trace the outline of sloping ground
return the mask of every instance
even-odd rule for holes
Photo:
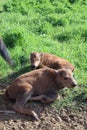
[[[30,102],[28,103],[27,103],[26,107],[31,108],[37,113],[38,113],[40,119],[38,120],[40,121],[35,121],[32,117],[24,115],[22,115],[18,113],[12,113],[14,114],[8,113],[0,113],[0,130],[39,130],[37,129],[42,130],[87,130],[87,109],[85,105],[84,105],[76,110],[71,109],[67,107],[68,108],[60,108],[59,112],[56,107],[52,107],[51,105],[48,105],[36,102]],[[9,110],[10,112],[12,104],[6,105],[5,102],[3,94],[3,90],[0,90],[0,110]]]
[[[21,115],[17,113],[13,114],[0,114],[0,130],[39,130],[37,129],[42,130],[87,130],[87,111],[83,109],[82,110],[73,112],[72,110],[61,109],[61,113],[59,116],[58,113],[55,109],[48,107],[46,107],[43,109],[43,105],[39,104],[40,105],[36,104],[36,106],[40,109],[38,110],[44,109],[43,110],[43,111],[40,116],[40,120],[39,121],[35,121],[31,118],[29,116]]]

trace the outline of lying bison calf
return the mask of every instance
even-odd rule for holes
[[[49,67],[57,70],[58,69],[64,68],[71,69],[73,72],[74,70],[74,66],[66,60],[60,57],[56,56],[52,54],[44,53],[33,52],[33,54],[32,52],[30,56],[31,66],[33,68],[38,68]]]
[[[8,97],[8,99],[15,99],[16,101],[16,102],[13,107],[15,111],[25,114],[31,115],[37,119],[39,119],[38,118],[37,114],[33,111],[29,109],[25,108],[24,107],[24,106],[28,100],[39,100],[44,103],[49,103],[53,101],[57,98],[57,91],[64,88],[65,87],[71,88],[76,86],[77,85],[75,79],[73,77],[71,70],[66,69],[62,69],[56,70],[49,68],[42,68],[44,69],[34,70],[32,71],[27,73],[20,76],[16,79],[13,82],[7,89],[5,93],[6,97]]]

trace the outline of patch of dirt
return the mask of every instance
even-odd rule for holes
[[[55,107],[52,107],[52,105],[48,105],[36,102],[31,102],[27,103],[26,107],[35,110],[35,111],[39,116],[39,120],[37,121],[35,121],[32,117],[20,114],[15,112],[16,113],[0,113],[0,130],[39,130],[37,129],[42,130],[87,130],[87,108],[84,106],[81,108],[77,110],[67,109],[69,108],[61,108],[59,112]],[[5,89],[2,89],[2,86],[0,86],[0,110],[12,111],[11,106],[13,104],[7,105],[6,105],[3,94]]]

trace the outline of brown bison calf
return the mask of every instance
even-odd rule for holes
[[[65,87],[71,88],[76,86],[77,85],[75,79],[74,79],[71,71],[66,69],[62,69],[56,70],[49,68],[42,68],[44,69],[34,70],[32,71],[27,73],[20,76],[16,79],[13,82],[7,89],[5,93],[6,97],[9,99],[15,99],[16,101],[16,102],[13,107],[15,111],[25,114],[31,115],[37,119],[39,119],[38,118],[37,114],[33,111],[24,107],[28,100],[39,100],[44,103],[49,103],[53,101],[57,98],[57,91],[64,88]]]
[[[52,54],[44,53],[33,52],[33,54],[32,52],[30,56],[31,66],[32,68],[36,68],[49,67],[57,70],[58,69],[64,68],[71,69],[73,73],[74,69],[74,66],[66,60],[60,57],[56,56]]]

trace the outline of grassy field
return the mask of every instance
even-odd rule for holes
[[[2,37],[8,48],[12,57],[14,60],[17,66],[14,68],[9,67],[4,60],[0,57],[0,78],[3,79],[9,75],[13,73],[18,72],[22,69],[23,69],[29,65],[29,56],[31,52],[35,51],[42,52],[46,52],[54,54],[64,58],[71,62],[75,67],[76,68],[74,73],[79,87],[74,90],[69,90],[65,91],[65,94],[68,95],[69,103],[76,96],[80,95],[84,93],[80,98],[87,98],[87,45],[87,1],[85,0],[60,0],[62,1],[54,0],[23,0],[21,1],[17,0],[11,1],[13,0],[1,0],[0,3],[0,37]],[[30,68],[29,70],[26,71],[30,71]]]

